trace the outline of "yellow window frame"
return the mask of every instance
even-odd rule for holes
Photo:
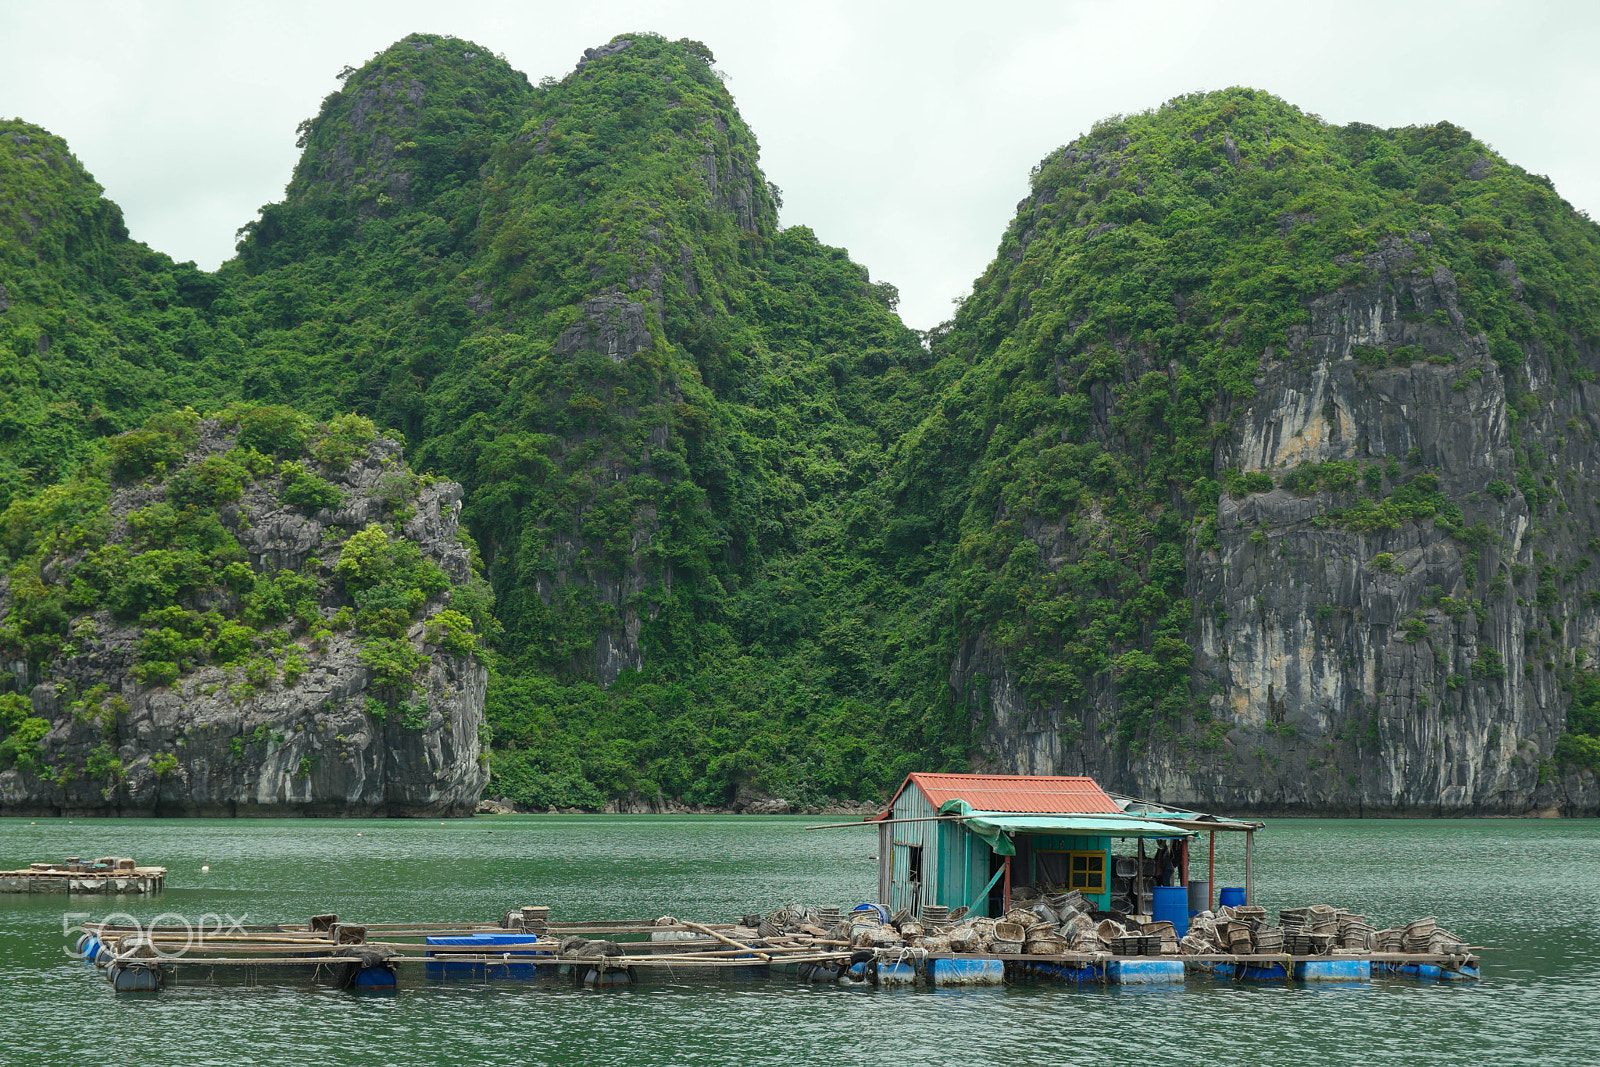
[[[1079,889],[1086,894],[1100,894],[1106,891],[1107,854],[1102,851],[1058,850],[1039,850],[1043,853],[1062,856],[1067,877],[1066,889]]]

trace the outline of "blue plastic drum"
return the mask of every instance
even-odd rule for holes
[[[1172,923],[1179,938],[1186,935],[1189,924],[1187,887],[1154,886],[1153,890],[1152,909],[1152,917],[1155,922],[1168,921]]]
[[[1224,887],[1219,890],[1219,906],[1228,907],[1244,906],[1247,902],[1245,889],[1241,887]]]
[[[863,903],[856,906],[851,912],[852,916],[862,913],[871,913],[881,923],[887,923],[891,917],[888,908],[881,904],[875,903]]]

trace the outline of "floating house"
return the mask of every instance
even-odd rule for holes
[[[1109,794],[1088,777],[911,773],[897,792],[887,810],[871,819],[879,828],[879,902],[921,916],[924,905],[969,909],[969,915],[998,917],[1008,909],[1013,889],[1022,886],[1081,891],[1100,910],[1150,915],[1157,885],[1187,887],[1188,913],[1211,908],[1211,876],[1191,879],[1191,844],[1202,833],[1209,832],[1213,868],[1216,831],[1246,833],[1246,897],[1253,897],[1250,842],[1261,823],[1238,821]]]

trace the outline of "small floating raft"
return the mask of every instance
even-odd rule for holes
[[[164,889],[167,867],[139,866],[130,857],[105,857],[85,862],[76,856],[61,863],[31,863],[27,869],[0,871],[0,893],[41,893],[152,894]]]
[[[404,974],[410,982],[555,981],[583,986],[634,985],[643,969],[675,980],[694,974],[766,976],[773,967],[827,967],[834,976],[873,957],[823,938],[781,936],[735,940],[735,924],[706,925],[673,919],[548,923],[548,908],[532,907],[510,910],[500,923],[343,923],[333,914],[314,916],[309,923],[208,929],[169,925],[145,927],[84,923],[77,952],[100,969],[118,992],[160,989],[174,982],[305,982],[357,989],[394,989]]]

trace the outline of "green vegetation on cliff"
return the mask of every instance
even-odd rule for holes
[[[1309,322],[1309,301],[1364,277],[1363,260],[1399,237],[1421,247],[1413,270],[1453,270],[1468,333],[1483,332],[1512,383],[1520,380],[1525,347],[1543,346],[1568,382],[1592,379],[1577,354],[1600,345],[1600,228],[1573,212],[1544,179],[1522,172],[1449,123],[1396,130],[1329,125],[1264,93],[1237,89],[1176,99],[1154,111],[1099,123],[1092,133],[1044,159],[993,263],[948,328],[935,333],[932,349],[955,378],[897,453],[898,506],[926,517],[946,558],[962,633],[988,633],[1036,700],[1075,702],[1093,678],[1110,675],[1119,701],[1118,731],[1126,743],[1208,714],[1189,684],[1193,626],[1206,607],[1185,600],[1185,550],[1215,538],[1215,503],[1226,487],[1240,496],[1273,488],[1271,474],[1217,471],[1214,456],[1265,360],[1290,356],[1292,332]],[[1388,529],[1408,520],[1462,521],[1424,473],[1379,457],[1368,467],[1334,463],[1290,473],[1283,483],[1295,491],[1336,490],[1340,508],[1329,520],[1354,529]],[[1064,563],[1041,560],[1037,530],[1059,523]],[[1431,357],[1399,348],[1362,353],[1379,364]]]
[[[755,145],[701,45],[633,34],[561,81],[532,86],[481,47],[452,39],[414,34],[352,73],[301,131],[305,152],[285,199],[241,232],[240,257],[206,280],[216,287],[183,325],[186,348],[164,360],[160,391],[199,405],[238,399],[290,403],[320,418],[353,408],[404,432],[417,463],[468,487],[464,517],[481,546],[505,628],[489,703],[497,739],[496,790],[531,804],[592,805],[626,794],[720,804],[752,791],[804,798],[875,796],[908,768],[964,764],[965,722],[941,681],[949,632],[938,589],[902,560],[918,526],[897,522],[883,485],[892,445],[915,421],[928,394],[926,350],[894,314],[895,292],[802,227],[777,228],[775,195],[759,172]],[[121,303],[106,313],[168,336],[167,308]],[[108,430],[136,426],[148,410],[107,395]]]
[[[979,636],[999,650],[1031,700],[1067,707],[1107,694],[1125,747],[1205,719],[1204,695],[1192,692],[1193,632],[1207,606],[1187,600],[1185,555],[1215,543],[1217,499],[1283,488],[1334,495],[1326,522],[1366,532],[1429,519],[1473,543],[1459,507],[1410,456],[1271,473],[1219,470],[1216,456],[1266,359],[1287,359],[1313,299],[1357,280],[1399,240],[1416,252],[1413,270],[1452,270],[1465,320],[1508,373],[1532,350],[1551,354],[1564,389],[1591,376],[1578,357],[1600,344],[1600,235],[1549,188],[1449,124],[1398,130],[1330,126],[1268,95],[1241,89],[1177,99],[1155,111],[1110,121],[1044,160],[995,260],[951,322],[921,338],[895,317],[895,291],[801,226],[781,228],[756,147],[701,44],[633,33],[595,51],[568,76],[534,85],[477,44],[441,36],[411,35],[352,72],[300,131],[304,153],[285,197],[242,230],[238,258],[207,275],[130,242],[114,209],[55,137],[22,123],[0,125],[0,508],[16,603],[8,639],[37,665],[70,643],[71,588],[26,577],[49,552],[84,551],[84,591],[133,619],[237,580],[240,615],[213,623],[153,616],[140,667],[149,682],[229,650],[226,626],[291,625],[306,601],[293,576],[246,581],[211,515],[234,486],[273,477],[285,502],[330,507],[340,413],[354,411],[403,435],[416,465],[457,481],[498,609],[433,623],[440,642],[495,636],[489,708],[495,734],[494,792],[532,805],[598,806],[617,796],[723,804],[745,795],[875,798],[907,769],[962,769],[988,693],[950,691],[951,663]],[[132,525],[139,552],[95,580],[108,479],[164,478],[181,446],[182,404],[209,409],[237,403],[239,446],[167,478],[167,501]],[[341,574],[378,677],[403,678],[406,658],[391,646],[428,579],[374,535]],[[1563,506],[1538,472],[1546,457],[1518,444],[1517,488],[1536,510]],[[1359,351],[1371,368],[1450,358],[1417,346]],[[246,422],[278,404],[304,411],[251,436]],[[1510,373],[1513,419],[1526,414],[1524,375]]]
[[[366,461],[378,435],[370,419],[348,414],[321,424],[285,406],[234,405],[206,420],[187,408],[154,416],[141,428],[92,446],[91,457],[72,478],[30,497],[15,499],[0,515],[0,607],[0,658],[34,681],[69,676],[73,659],[92,655],[108,666],[125,659],[132,681],[145,688],[173,686],[205,664],[224,669],[234,703],[243,704],[274,679],[290,687],[337,632],[351,631],[372,677],[370,709],[380,717],[407,704],[428,657],[407,640],[412,624],[423,621],[425,640],[456,655],[484,655],[478,635],[495,634],[491,595],[480,578],[457,585],[449,607],[424,618],[424,607],[455,584],[403,531],[425,482],[379,452],[381,518],[345,539],[335,526],[312,550],[338,562],[327,564],[312,554],[298,568],[273,567],[240,544],[258,522],[289,529],[305,515],[338,513],[347,503],[338,482],[357,458]],[[43,720],[20,711],[12,692],[0,714],[0,765],[28,765]],[[78,695],[66,681],[56,687],[78,716],[103,716],[109,737],[128,700],[101,687]],[[7,685],[23,681],[7,670]]]
[[[44,488],[68,476],[98,438],[131,428],[178,396],[192,398],[202,394],[188,385],[190,360],[228,344],[210,326],[202,309],[222,287],[220,280],[130,241],[119,209],[107,200],[61,139],[21,120],[0,120],[0,509],[14,496]]]

